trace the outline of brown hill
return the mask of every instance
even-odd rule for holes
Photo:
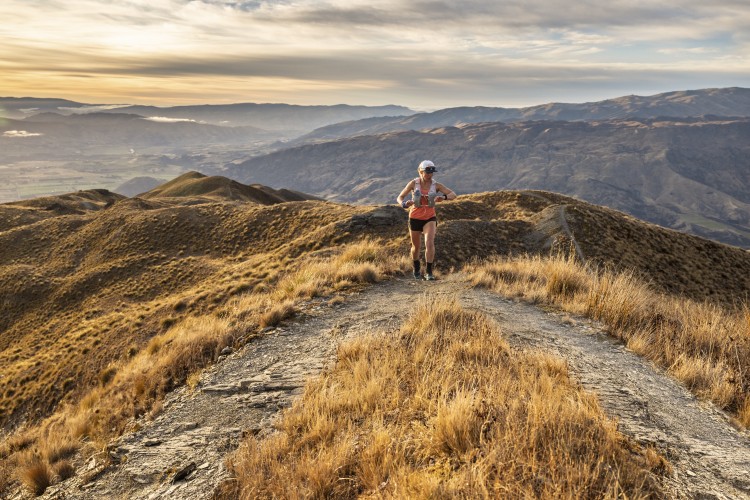
[[[182,316],[209,311],[236,295],[261,285],[279,269],[293,265],[293,258],[307,251],[346,240],[346,235],[337,234],[330,224],[353,215],[353,208],[312,201],[263,206],[256,203],[209,202],[193,199],[194,204],[180,205],[170,201],[126,199],[98,212],[54,217],[0,233],[0,364],[3,368],[0,380],[0,423],[5,424],[48,414],[68,394],[76,395],[98,383],[98,374],[112,362],[136,353],[154,336]],[[311,236],[306,228],[317,229]]]
[[[408,249],[404,211],[395,206],[351,206],[319,201],[302,201],[267,205],[223,199],[185,198],[155,195],[150,199],[121,199],[98,210],[55,216],[0,231],[0,424],[8,429],[27,419],[36,420],[53,412],[60,402],[76,398],[98,384],[107,383],[107,367],[146,348],[150,339],[181,319],[218,310],[235,296],[273,287],[287,271],[304,267],[309,257],[339,250],[367,236],[377,238],[383,247],[405,256]],[[750,285],[750,255],[745,251],[650,225],[618,212],[547,192],[507,191],[467,195],[439,207],[438,268],[445,272],[475,258],[567,249],[573,236],[588,262],[630,267],[648,278],[660,290],[731,305],[744,296]],[[203,179],[194,175],[171,185],[176,186]]]
[[[656,288],[666,293],[684,296],[698,301],[709,300],[732,307],[747,299],[750,288],[750,252],[745,250],[644,222],[621,212],[553,193],[541,191],[503,191],[460,196],[459,201],[440,205],[440,224],[438,232],[438,259],[442,266],[459,266],[470,259],[497,254],[543,253],[558,249],[567,251],[573,240],[577,243],[579,253],[591,266],[606,265],[622,270],[633,270]]]
[[[461,194],[503,189],[537,189],[561,193],[626,212],[643,220],[741,246],[750,246],[750,119],[638,120],[591,122],[556,122],[487,123],[367,136],[293,148],[250,159],[234,167],[228,175],[241,181],[249,179],[271,186],[282,184],[336,201],[367,203],[391,203],[407,182],[416,175],[416,166],[425,158],[435,161],[438,168],[437,179]]]
[[[56,196],[51,196],[0,204],[0,232],[62,215],[81,215],[93,211],[98,211],[117,201],[124,199],[124,196],[101,189],[94,189]]]
[[[167,181],[164,179],[159,179],[148,176],[138,176],[128,180],[116,187],[113,191],[128,197],[132,197],[157,187]]]
[[[149,199],[172,198],[191,198],[200,197],[221,200],[231,200],[256,203],[267,205],[292,201],[300,201],[311,200],[319,198],[295,191],[284,189],[278,190],[258,184],[245,185],[221,176],[209,176],[196,172],[188,172],[168,182],[139,195],[138,198]]]

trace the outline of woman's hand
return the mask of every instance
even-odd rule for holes
[[[413,200],[404,200],[401,205],[404,208],[408,208],[415,204]]]
[[[435,203],[444,201],[448,198],[447,197],[443,195],[440,195],[435,197]]]

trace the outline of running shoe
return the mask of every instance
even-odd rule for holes
[[[435,278],[433,274],[429,273],[424,276],[424,280],[428,281],[432,281],[436,279]]]

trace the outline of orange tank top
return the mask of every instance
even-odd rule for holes
[[[420,195],[420,207],[412,206],[409,213],[409,218],[420,220],[428,220],[436,216],[436,212],[434,207],[429,207],[429,194],[435,195],[437,183],[433,178],[430,188],[427,192],[423,192],[421,188],[421,180],[418,176],[415,180],[414,196]]]

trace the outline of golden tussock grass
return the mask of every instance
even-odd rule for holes
[[[69,460],[80,448],[80,443],[69,434],[65,426],[58,423],[47,428],[34,443],[29,443],[29,446],[11,456],[13,460],[7,460],[0,466],[5,468],[9,471],[13,470],[23,486],[34,495],[41,495],[48,486],[72,476],[75,470]],[[9,477],[4,487],[7,487],[10,483]]]
[[[213,363],[225,346],[236,345],[239,338],[247,339],[266,326],[275,326],[298,312],[300,303],[313,297],[326,297],[344,290],[353,290],[400,270],[403,264],[400,260],[390,258],[380,241],[366,240],[342,247],[322,258],[299,259],[300,269],[294,272],[277,271],[267,273],[267,285],[257,292],[240,293],[209,314],[171,318],[164,331],[152,338],[140,349],[130,346],[127,357],[111,363],[97,373],[97,386],[85,393],[76,404],[72,404],[43,422],[30,434],[27,443],[3,446],[7,450],[0,459],[0,467],[17,468],[21,477],[28,469],[30,476],[40,478],[30,482],[42,489],[44,471],[53,471],[57,463],[66,459],[86,442],[84,453],[100,452],[111,439],[125,431],[135,418],[145,415],[156,416],[161,410],[161,401],[165,394],[182,384],[197,386],[201,369]],[[35,445],[34,458],[19,463],[17,455],[21,449]],[[65,435],[65,439],[48,439],[56,434]]]
[[[66,460],[62,460],[53,466],[53,475],[61,481],[63,481],[75,475],[75,468],[70,461]]]
[[[195,369],[213,362],[224,347],[232,344],[234,332],[226,319],[211,317],[188,318],[161,335],[153,338],[142,351],[128,360],[119,368],[109,384],[90,391],[68,418],[71,432],[81,437],[87,437],[103,446],[108,440],[122,430],[128,420],[154,410],[163,396],[177,386],[183,384]]]
[[[666,465],[653,450],[642,450],[616,432],[616,424],[605,417],[595,398],[569,383],[566,362],[547,355],[512,351],[492,321],[480,313],[466,311],[453,299],[437,304],[422,303],[398,333],[373,335],[340,346],[336,365],[317,379],[310,380],[301,399],[282,416],[273,435],[248,439],[230,461],[237,480],[224,485],[223,495],[228,498],[346,498],[363,497],[410,498],[644,498],[658,493],[650,471]]]
[[[106,210],[88,212],[77,216],[45,217],[44,224],[17,228],[0,236],[0,295],[10,298],[0,304],[0,390],[0,426],[9,430],[27,420],[37,423],[54,412],[60,402],[78,399],[94,386],[109,382],[108,364],[119,361],[131,344],[139,351],[151,337],[162,333],[187,316],[211,315],[233,297],[262,286],[266,277],[293,271],[311,250],[331,248],[357,240],[360,236],[337,231],[335,224],[367,209],[316,202],[302,202],[263,207],[252,203],[212,202],[203,199],[187,207],[178,200],[164,201],[122,200]],[[205,237],[209,227],[212,237]]]
[[[52,478],[53,472],[47,462],[40,459],[36,459],[21,466],[19,474],[22,484],[34,495],[41,495],[52,482]]]
[[[750,427],[750,329],[748,306],[732,311],[708,302],[698,302],[655,292],[631,272],[616,272],[606,269],[587,269],[573,258],[560,255],[548,257],[522,257],[511,259],[496,259],[470,266],[468,270],[474,285],[487,287],[505,295],[554,305],[572,313],[584,315],[601,322],[615,335],[623,339],[632,350],[656,362],[685,384],[698,396],[712,401],[735,416],[743,426]]]
[[[282,321],[291,317],[297,312],[293,301],[288,300],[280,304],[274,306],[269,310],[261,315],[259,321],[259,326],[262,328],[271,327],[279,325]]]

